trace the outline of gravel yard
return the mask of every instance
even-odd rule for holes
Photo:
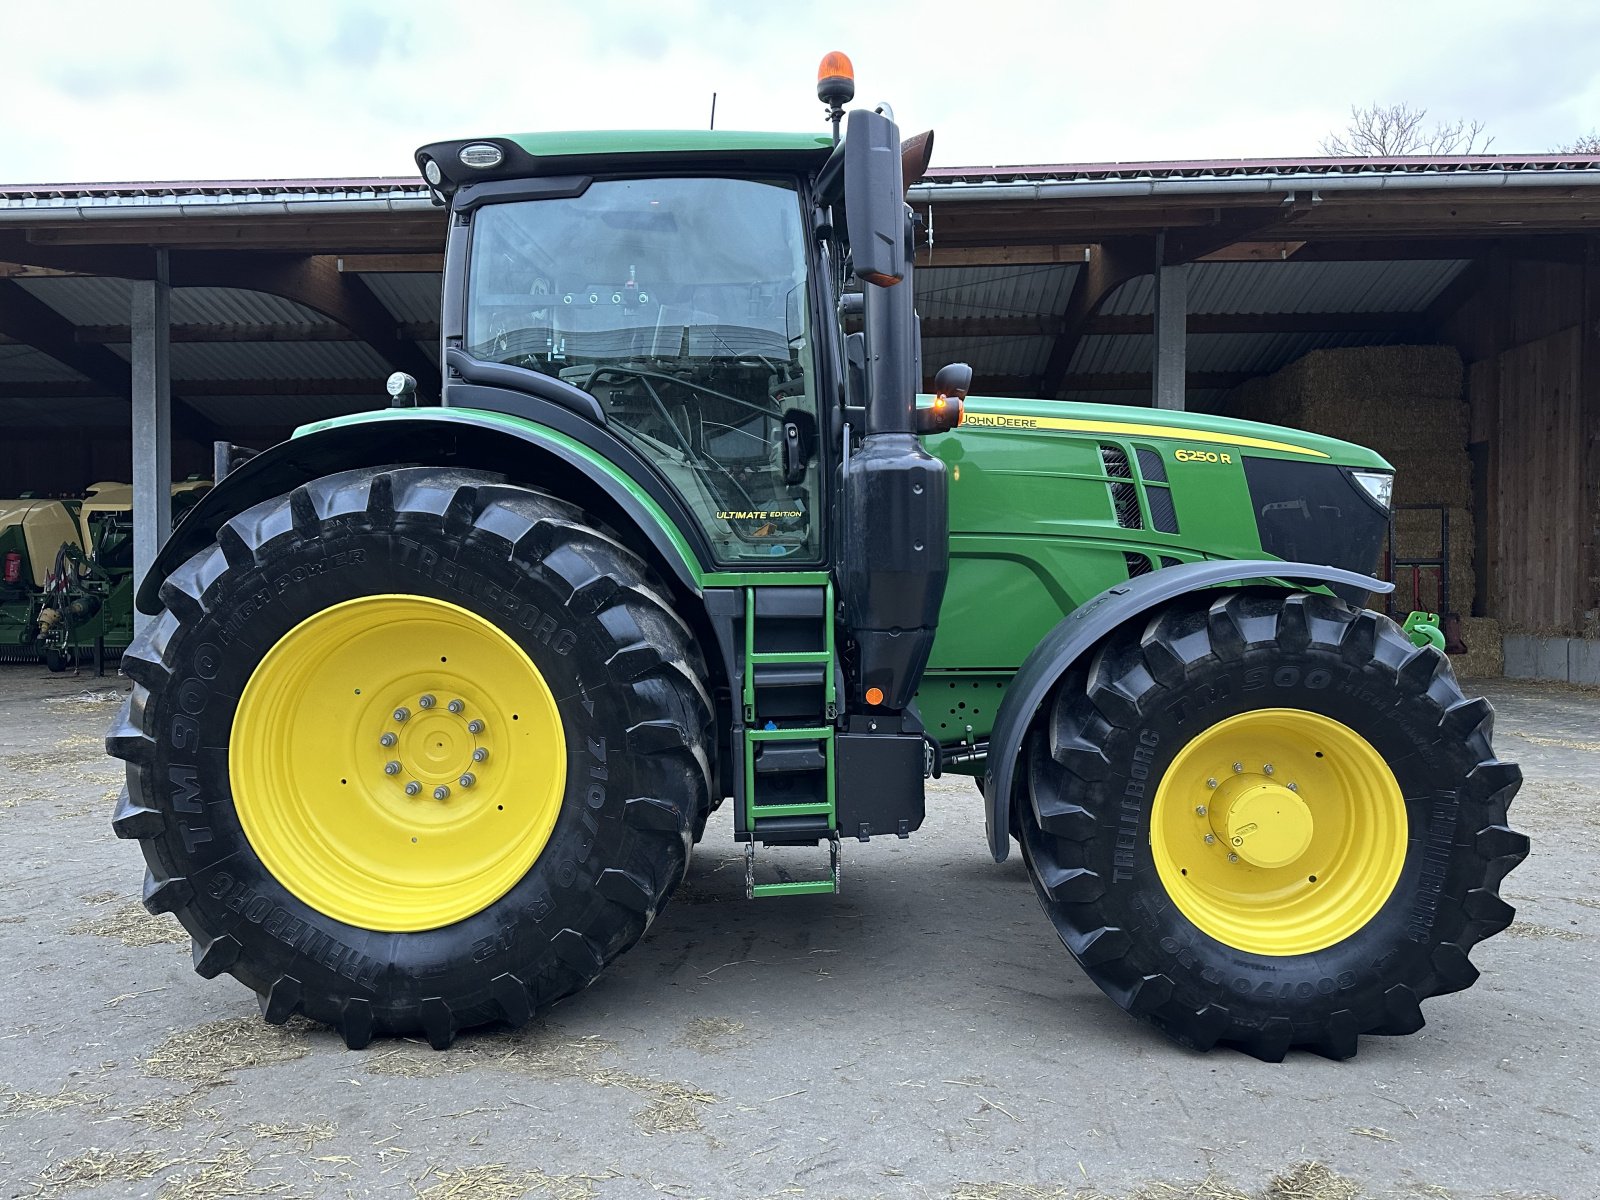
[[[1081,976],[1039,912],[1019,861],[989,862],[975,788],[959,778],[933,784],[927,825],[913,840],[846,844],[843,895],[744,902],[742,862],[719,813],[673,905],[599,983],[516,1034],[469,1034],[444,1054],[405,1040],[350,1053],[333,1033],[300,1023],[280,1030],[260,1022],[254,997],[228,977],[208,982],[191,973],[188,938],[170,917],[149,918],[138,904],[141,856],[108,828],[121,771],[100,745],[127,681],[0,667],[0,1196],[406,1196],[622,1200],[631,1197],[934,1197],[943,1200],[1082,1198],[1349,1200],[1354,1197],[1589,1200],[1600,1193],[1594,1114],[1600,1106],[1596,949],[1600,946],[1600,693],[1491,680],[1501,755],[1522,762],[1527,780],[1511,815],[1535,849],[1504,886],[1518,922],[1474,953],[1484,978],[1474,989],[1427,1004],[1428,1028],[1411,1038],[1364,1039],[1358,1058],[1339,1064],[1298,1052],[1276,1067],[1227,1050],[1202,1056],[1180,1050],[1122,1014]]]

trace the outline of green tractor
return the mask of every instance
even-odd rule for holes
[[[221,480],[176,531],[137,595],[151,622],[123,659],[134,688],[107,745],[128,767],[114,831],[142,843],[147,909],[175,914],[192,936],[196,971],[239,978],[277,1024],[297,1013],[337,1028],[349,1046],[420,1031],[438,1049],[473,1026],[512,1025],[589,984],[660,915],[724,799],[753,899],[839,890],[842,843],[917,833],[927,777],[959,771],[977,779],[994,860],[1020,849],[1045,913],[1077,961],[1117,1004],[1191,1048],[1225,1043],[1274,1061],[1296,1046],[1344,1059],[1363,1033],[1406,1034],[1423,1026],[1422,1000],[1472,984],[1471,946],[1512,921],[1497,886],[1529,846],[1505,821],[1521,773],[1492,753],[1490,704],[1463,696],[1444,656],[1364,605],[1385,537],[1390,471],[1370,450],[1306,433],[1195,414],[966,396],[971,370],[952,364],[923,397],[906,183],[925,169],[928,141],[906,143],[883,111],[842,110],[854,89],[843,67],[823,71],[833,136],[722,132],[530,134],[428,144],[416,159],[449,223],[441,330],[444,393],[424,404],[407,376],[390,379],[391,408],[310,424]],[[815,878],[771,880],[761,849],[813,847]]]

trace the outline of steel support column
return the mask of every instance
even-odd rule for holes
[[[1154,274],[1154,323],[1153,404],[1155,408],[1178,410],[1185,409],[1188,264],[1168,265],[1164,262],[1166,235],[1157,238],[1157,261]]]
[[[171,530],[171,485],[170,296],[166,251],[157,252],[156,279],[133,281],[130,321],[132,382],[131,395],[133,466],[134,569],[136,586],[142,581]],[[141,630],[153,618],[135,612],[135,629]]]

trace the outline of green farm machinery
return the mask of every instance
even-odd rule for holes
[[[1077,961],[1116,1004],[1191,1048],[1227,1044],[1272,1061],[1298,1046],[1343,1059],[1365,1034],[1416,1031],[1424,999],[1471,985],[1470,947],[1512,921],[1498,884],[1528,849],[1505,815],[1521,773],[1491,751],[1491,706],[1462,694],[1443,653],[1365,606],[1387,532],[1391,470],[1374,452],[1323,436],[1200,414],[970,395],[971,370],[943,366],[925,394],[911,277],[919,229],[904,198],[932,143],[902,137],[884,111],[844,110],[854,91],[845,59],[830,55],[819,79],[833,134],[549,133],[432,143],[416,158],[448,224],[438,396],[396,375],[389,408],[310,424],[227,475],[178,528],[137,597],[151,622],[122,660],[135,688],[107,742],[128,769],[113,828],[145,853],[144,904],[183,922],[201,976],[230,973],[258,994],[267,1021],[301,1014],[339,1029],[349,1046],[417,1032],[442,1049],[464,1028],[511,1025],[587,985],[660,914],[724,800],[752,898],[818,906],[842,885],[844,843],[916,836],[929,776],[969,774],[994,860],[1020,851],[1045,914]],[[814,877],[773,881],[764,850],[812,847]]]
[[[39,635],[38,617],[59,556],[69,546],[81,552],[75,502],[26,496],[18,499],[0,500],[0,662],[38,662],[44,657],[45,647]]]

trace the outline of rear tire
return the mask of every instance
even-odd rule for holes
[[[1493,757],[1489,703],[1463,697],[1443,653],[1416,647],[1387,619],[1322,595],[1236,591],[1213,601],[1178,601],[1145,624],[1115,632],[1086,665],[1065,677],[1024,749],[1028,792],[1019,808],[1020,838],[1041,904],[1068,948],[1100,987],[1122,1007],[1192,1049],[1226,1043],[1273,1062],[1298,1045],[1337,1059],[1352,1056],[1361,1033],[1404,1034],[1422,1027],[1421,1000],[1470,986],[1478,976],[1467,951],[1511,923],[1513,909],[1498,897],[1499,882],[1527,854],[1528,839],[1506,827],[1507,807],[1522,778],[1517,767]],[[1278,802],[1259,827],[1213,825],[1249,789]],[[1276,718],[1309,786],[1286,791],[1288,770],[1265,771]],[[1229,728],[1252,731],[1210,767],[1192,748],[1228,747]]]
[[[692,822],[708,803],[711,710],[695,640],[641,560],[568,503],[481,474],[421,467],[333,474],[241,513],[160,588],[165,610],[123,657],[135,687],[106,746],[126,762],[128,787],[112,823],[118,836],[139,839],[148,866],[143,901],[152,912],[172,911],[194,938],[194,968],[208,978],[226,970],[258,993],[265,1019],[280,1024],[296,1012],[338,1028],[353,1049],[379,1036],[421,1033],[441,1049],[461,1030],[488,1023],[523,1024],[534,1011],[588,985],[613,958],[638,940],[686,871]],[[401,821],[434,821],[447,802],[483,826],[471,853],[494,856],[498,829],[516,839],[520,822],[495,824],[522,810],[529,771],[493,773],[514,752],[525,767],[540,761],[527,727],[503,723],[510,708],[531,717],[529,697],[483,696],[479,704],[519,738],[474,766],[469,735],[444,726],[446,703],[452,684],[437,642],[382,642],[384,621],[357,632],[385,648],[338,685],[308,689],[302,706],[292,685],[274,710],[294,737],[320,739],[295,714],[305,705],[350,723],[350,761],[323,753],[275,758],[252,713],[263,710],[246,689],[275,677],[266,662],[302,659],[311,680],[342,652],[342,640],[294,641],[333,612],[389,611],[443,612],[534,671],[551,695],[549,752],[552,813],[523,875],[513,861],[503,893],[483,904],[448,889],[471,885],[472,857],[408,879],[405,844],[374,895],[411,899],[407,889],[434,888],[467,913],[433,926],[426,896],[390,921],[354,880],[348,898],[293,868],[293,848],[318,843],[322,823],[358,799]],[[391,666],[403,683],[440,673],[439,695],[423,705],[438,728],[393,778],[382,760],[415,745],[379,750],[377,728],[394,729],[378,694]],[[481,776],[445,800],[393,791],[447,745]],[[307,836],[276,845],[264,831],[294,800]],[[433,855],[454,836],[448,823],[420,827]],[[264,748],[230,763],[230,743]],[[472,686],[465,674],[452,677],[458,695]],[[440,760],[441,778],[463,768]],[[400,738],[421,732],[415,719]]]

